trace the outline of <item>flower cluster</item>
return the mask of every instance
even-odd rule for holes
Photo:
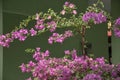
[[[115,25],[120,25],[120,18],[118,18],[117,20],[116,18]]]
[[[64,40],[69,37],[73,36],[73,34],[71,30],[68,30],[67,32],[66,30],[64,34],[53,33],[52,36],[49,37],[48,42],[50,44],[52,44],[54,42],[63,43]]]
[[[76,15],[77,14],[76,7],[73,3],[67,2],[65,2],[65,4],[63,6],[64,9],[61,11],[61,14],[64,15],[67,13],[70,13]]]
[[[56,29],[57,25],[55,21],[52,21],[47,23],[48,26],[46,27],[51,31],[49,32],[54,32]]]
[[[102,77],[100,75],[94,74],[88,74],[82,79],[85,80],[102,80]]]
[[[120,80],[120,64],[116,65],[114,69],[112,71],[112,77],[116,78],[114,79],[116,80]]]
[[[54,32],[56,29],[57,25],[55,21],[53,21],[47,22],[47,27],[45,27],[44,20],[45,19],[39,19],[39,15],[37,14],[36,16],[37,20],[36,18],[37,21],[36,22],[35,29],[40,30],[45,30],[43,29],[47,28],[51,31],[49,32]]]
[[[28,30],[26,29],[21,29],[18,31],[12,32],[12,36],[11,34],[12,39],[17,39],[21,41],[23,41],[27,38],[26,34],[28,34]]]
[[[104,17],[104,14],[101,12],[97,13],[93,12],[87,12],[83,15],[82,19],[84,22],[88,22],[92,20],[94,23],[95,24],[99,24],[103,22],[106,22],[107,19],[105,15]]]
[[[22,29],[11,32],[11,33],[12,34],[8,33],[4,35],[0,35],[0,45],[4,47],[9,47],[10,43],[14,41],[16,39],[20,40],[18,41],[22,41],[26,40],[27,36],[27,35],[31,34],[29,35],[34,36],[37,34],[37,30],[36,32],[32,27],[30,30],[26,29]]]
[[[43,30],[45,28],[44,24],[44,20],[43,19],[39,19],[37,14],[36,13],[37,20],[36,18],[37,21],[36,22],[35,29],[39,30]]]
[[[32,80],[32,78],[34,78],[38,80],[107,80],[109,78],[111,80],[115,80],[115,79],[119,80],[120,76],[120,64],[116,65],[110,65],[106,63],[104,58],[95,58],[97,59],[90,58],[87,56],[77,56],[77,52],[74,48],[72,51],[68,50],[65,51],[65,56],[62,58],[52,58],[48,55],[51,53],[47,50],[45,52],[41,52],[40,48],[36,48],[36,50],[33,55],[34,60],[35,59],[34,63],[33,61],[29,61],[28,64],[21,63],[23,64],[20,67],[22,71],[23,72],[32,73],[32,76],[26,80]],[[70,57],[66,57],[67,56],[69,56]]]
[[[18,39],[20,41],[25,41],[28,36],[31,35],[29,36],[33,36],[37,35],[38,31],[42,31],[46,28],[51,32],[55,31],[57,26],[56,22],[55,21],[47,22],[47,26],[45,28],[44,24],[44,20],[39,18],[38,14],[36,14],[36,19],[35,17],[36,21],[36,25],[32,28],[30,30],[22,28],[23,29],[16,30],[10,33],[8,33],[4,35],[0,35],[0,46],[7,47],[9,47],[10,43],[14,41],[16,39]]]
[[[7,33],[6,35],[1,35],[0,38],[0,46],[7,47],[9,47],[10,42],[14,41],[12,39],[12,38],[7,37]],[[8,35],[9,35],[9,34],[8,33]]]
[[[116,19],[116,20],[114,24],[114,33],[116,37],[120,37],[120,18]]]
[[[48,14],[46,14],[41,16],[41,15],[37,13],[34,18],[34,19],[36,22],[35,26],[31,28],[30,29],[30,30],[26,28],[20,28],[15,30],[10,33],[8,33],[4,35],[0,35],[0,46],[7,47],[9,47],[11,42],[12,42],[17,39],[17,40],[22,41],[24,41],[28,38],[26,37],[39,35],[39,33],[47,31],[54,32],[56,29],[58,24],[57,24],[58,22],[57,21],[52,19],[52,17],[56,18],[58,17],[60,20],[60,18],[61,17],[57,16],[55,16],[55,14],[52,10],[47,11],[50,13]],[[53,33],[53,36],[48,39],[48,41],[51,45],[53,42],[57,42],[62,43],[65,39],[66,38],[67,38],[73,35],[72,32],[73,31],[69,31],[70,30],[66,31],[64,34]],[[75,7],[75,5],[69,2],[65,2],[64,7],[66,7],[70,9],[71,11],[72,9],[75,15],[76,13],[76,11],[74,11]],[[64,9],[67,10],[69,9]],[[46,17],[47,15],[47,19]],[[51,11],[51,14],[50,12]]]
[[[35,30],[33,29],[35,28],[31,28],[29,31],[31,35],[32,36],[33,36],[37,35],[37,31]]]
[[[64,52],[66,56],[65,55],[66,58],[70,56],[71,54],[72,58],[72,59],[76,59],[77,57],[77,52],[74,48],[72,51],[68,50],[65,50]]]

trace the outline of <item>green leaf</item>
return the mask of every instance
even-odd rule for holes
[[[25,50],[25,52],[30,53],[36,52],[35,51],[35,49],[29,49],[29,48]]]
[[[103,9],[104,7],[104,5],[102,1],[100,1],[100,4]]]
[[[86,28],[91,28],[91,27],[87,25]]]
[[[34,78],[34,80],[40,80],[38,78]]]
[[[79,78],[80,78],[80,74],[79,73],[81,72],[76,72],[76,77]],[[82,75],[82,74],[81,73],[81,75]]]

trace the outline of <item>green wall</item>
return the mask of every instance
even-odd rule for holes
[[[47,9],[51,8],[56,11],[58,11],[62,10],[62,6],[66,0],[17,0],[19,1],[13,0],[4,0],[3,3],[3,10],[4,12],[13,13],[21,14],[28,15],[35,14],[36,12],[43,11],[45,12]],[[76,5],[80,5],[80,7],[78,6],[80,11],[82,11],[87,7],[84,7],[88,5],[88,0],[80,0],[82,1],[78,0],[74,1],[75,0],[68,0],[71,2],[75,3]]]
[[[26,41],[22,42],[16,40],[12,43],[11,44],[10,48],[4,48],[3,65],[4,69],[3,70],[3,80],[25,80],[23,79],[27,78],[28,74],[21,73],[20,69],[17,67],[23,62],[27,63],[31,58],[32,60],[32,54],[27,54],[23,51],[27,48],[33,48],[38,47],[40,46],[43,51],[47,49],[49,49],[51,53],[52,56],[56,57],[60,57],[64,55],[63,51],[67,49],[71,49],[75,48],[78,50],[82,49],[81,48],[80,43],[80,38],[79,36],[70,38],[65,41],[61,46],[61,44],[57,44],[49,45],[47,42],[48,36],[52,34],[49,32],[44,33],[46,34],[41,34],[40,36],[28,38]],[[47,11],[48,8],[52,8],[56,11],[60,11],[62,8],[62,4],[67,0],[60,0],[62,1],[56,0],[50,0],[52,1],[46,0],[25,0],[27,1],[23,0],[18,1],[14,0],[4,0],[3,3],[3,19],[4,33],[10,32],[14,27],[15,25],[19,25],[19,22],[27,17],[26,16],[26,15],[30,15],[40,11]],[[96,25],[91,28],[93,29],[87,30],[87,32],[86,37],[89,42],[92,43],[92,53],[94,53],[96,57],[100,57],[103,56],[107,58],[108,57],[107,42],[106,30],[107,30],[106,24],[102,24],[100,25]],[[80,6],[79,8],[79,12],[84,11],[88,4],[87,0],[86,1],[82,0],[78,0],[74,1],[72,0],[70,1]],[[63,31],[67,29],[57,29],[58,32],[65,32]],[[29,26],[33,26],[32,24]],[[79,54],[81,54],[80,52]]]
[[[112,54],[113,56],[112,61],[113,59],[113,63],[118,64],[116,63],[120,63],[120,38],[116,38],[114,35],[112,38],[112,50],[113,54]],[[112,9],[111,14],[113,17],[115,19],[119,17],[120,17],[120,0],[115,0],[111,2]]]

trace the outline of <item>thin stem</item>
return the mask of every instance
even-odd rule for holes
[[[85,50],[85,33],[86,27],[84,26],[83,25],[81,34],[82,36],[82,54],[85,58],[86,55]]]

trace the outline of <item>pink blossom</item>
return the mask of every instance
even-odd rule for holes
[[[68,2],[66,1],[64,5],[67,6],[68,6],[70,2]]]
[[[60,36],[56,38],[55,42],[62,43],[63,43],[63,42],[65,38],[62,36]]]
[[[29,61],[28,66],[29,67],[34,67],[36,65],[33,61]]]
[[[27,79],[25,80],[32,80],[31,77]]]
[[[37,47],[36,50],[38,53],[40,51],[40,47]]]
[[[39,25],[44,23],[44,19],[41,19],[37,20],[36,24]]]
[[[50,17],[49,15],[47,19],[51,19],[51,15]]]
[[[65,38],[73,36],[73,34],[71,30],[67,30],[69,31],[65,31],[64,36]]]
[[[44,56],[49,56],[50,53],[49,50],[46,50],[44,54]]]
[[[35,25],[35,28],[39,30],[42,30],[46,27],[42,24],[40,25]]]
[[[54,34],[51,36],[55,37],[60,35],[57,33],[52,33]]]
[[[27,69],[25,64],[23,62],[22,65],[20,67],[22,72],[26,72]]]
[[[51,31],[49,32],[54,32],[56,29],[57,25],[55,21],[52,21],[47,23],[48,26],[46,27]]]
[[[69,50],[65,50],[64,53],[68,55],[70,54],[70,51]]]
[[[64,37],[61,37],[63,36],[57,33],[53,33],[53,35],[49,37],[48,41],[51,45],[53,42],[57,42],[62,43],[64,39]]]
[[[75,8],[75,5],[71,3],[69,5],[70,8]]]
[[[35,36],[37,34],[37,30],[36,32],[32,27],[30,31],[29,29],[31,36]]]
[[[24,41],[27,37],[28,31],[27,29],[21,29],[18,31],[16,31],[12,33],[12,38],[15,39],[13,38],[20,40],[20,41]]]
[[[0,35],[0,46],[7,47],[9,47],[10,43],[14,40],[12,38],[8,37],[6,36],[8,35]]]
[[[32,76],[35,77],[37,77],[38,73],[37,74],[34,70],[34,72],[32,72]]]
[[[52,44],[54,39],[52,38],[54,37],[49,37],[48,42],[50,44]]]
[[[76,15],[77,13],[76,9],[75,11],[74,9],[72,13]]]
[[[19,36],[19,40],[22,41],[26,41],[24,40],[28,37],[24,36]]]
[[[77,57],[77,52],[74,48],[71,53],[72,53],[72,59],[76,59]]]
[[[39,16],[40,17],[38,13],[36,13],[36,17],[35,20],[39,20]]]
[[[40,20],[37,20],[35,27],[35,29],[39,30],[43,30],[45,28],[44,24],[44,20],[42,19],[38,19]]]
[[[24,34],[28,34],[28,30],[26,29],[21,29],[20,28],[19,33]]]
[[[14,31],[16,32],[12,32],[12,37],[11,35],[12,39],[16,39],[19,38],[20,34],[19,31]]]
[[[65,15],[66,11],[64,10],[62,10],[61,13],[63,15]]]
[[[73,36],[72,31],[70,30],[67,31],[66,30],[64,34],[53,33],[52,36],[49,37],[48,42],[50,44],[52,44],[54,42],[63,43],[63,42],[65,39],[66,38]]]
[[[40,52],[35,51],[34,56],[33,54],[33,58],[37,61],[39,61],[41,59]]]

